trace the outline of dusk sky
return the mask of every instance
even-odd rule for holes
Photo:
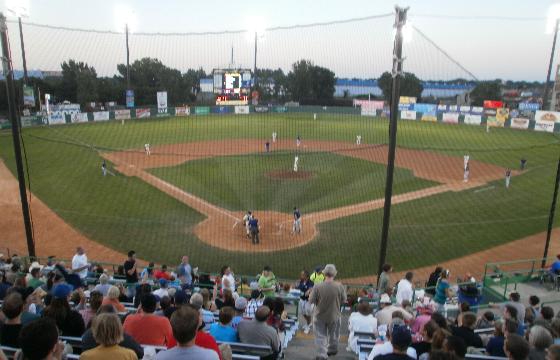
[[[395,1],[285,0],[281,2],[246,0],[232,5],[232,1],[144,0],[124,1],[30,0],[29,15],[23,22],[73,28],[120,32],[114,13],[117,6],[133,9],[135,25],[130,39],[132,60],[146,56],[159,58],[167,65],[181,70],[202,67],[207,71],[229,65],[232,45],[235,64],[245,68],[253,68],[253,43],[245,33],[217,35],[182,35],[182,33],[248,29],[252,19],[261,19],[266,28],[340,20],[393,12]],[[485,1],[402,0],[400,6],[410,6],[409,20],[447,53],[480,79],[545,80],[553,34],[545,34],[547,10],[555,1],[497,0]],[[391,67],[392,33],[393,16],[350,23],[290,30],[265,31],[258,43],[257,67],[288,69],[294,61],[305,58],[333,70],[338,77],[376,78]],[[29,69],[58,70],[61,62],[70,58],[86,62],[95,67],[100,75],[113,75],[116,71],[116,64],[125,62],[124,36],[120,34],[94,33],[41,28],[25,25],[24,32]],[[405,44],[405,70],[415,72],[423,79],[448,79],[469,76],[415,32],[410,42]],[[17,25],[9,23],[10,38],[15,67],[21,69],[21,57]],[[7,0],[0,0],[0,10],[5,12]],[[156,33],[180,33],[155,36],[137,33]],[[9,20],[14,20],[13,15],[7,14]]]

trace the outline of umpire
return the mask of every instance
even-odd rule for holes
[[[253,216],[249,221],[249,227],[252,244],[259,244],[259,231],[258,220],[257,218]]]

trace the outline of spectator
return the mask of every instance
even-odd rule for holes
[[[44,277],[48,277],[48,276],[55,268],[55,262],[56,264],[55,257],[53,256],[48,256],[46,265],[41,269],[41,276]]]
[[[284,333],[285,327],[283,321],[287,316],[282,298],[265,298],[263,305],[269,307],[271,311],[268,319],[267,324],[271,326],[281,333]]]
[[[552,334],[554,338],[554,344],[556,345],[560,345],[560,317],[557,316],[556,318],[552,320],[551,324]]]
[[[170,281],[172,277],[171,278],[171,274],[167,271],[167,265],[163,264],[160,269],[154,271],[154,278],[158,280],[163,279]]]
[[[530,349],[528,344],[526,340],[522,337],[515,334],[511,334],[505,338],[504,350],[508,359],[511,360],[526,360],[528,357]]]
[[[458,327],[452,328],[452,334],[463,339],[467,347],[483,348],[483,344],[481,339],[479,335],[474,333],[475,324],[477,319],[475,314],[471,312],[465,312],[460,315],[458,319]]]
[[[139,359],[143,358],[144,354],[144,351],[141,345],[136,342],[132,337],[125,332],[123,332],[123,340],[119,344],[119,346],[129,349],[135,352]],[[95,348],[99,345],[95,340],[91,327],[82,335],[82,350],[85,351]],[[97,315],[102,314],[116,314],[116,311],[113,306],[109,305],[102,305],[99,309]]]
[[[547,360],[560,360],[560,345],[551,345],[547,350]]]
[[[151,294],[152,290],[152,288],[150,284],[142,284],[138,286],[137,286],[135,290],[135,295],[133,300],[133,304],[136,309],[140,306],[140,301],[144,294]],[[120,302],[120,298],[119,296],[119,300]]]
[[[64,344],[59,341],[58,330],[55,321],[49,318],[43,318],[32,322],[24,326],[21,331],[19,341],[20,339],[21,350],[25,359],[30,360],[58,360],[62,359],[64,348]]]
[[[310,303],[314,304],[314,325],[315,341],[317,348],[317,358],[326,358],[337,353],[340,332],[341,310],[342,305],[345,303],[347,298],[345,289],[343,285],[333,279],[337,274],[337,270],[333,264],[327,264],[323,271],[325,278],[324,282],[314,286],[309,298]]]
[[[382,267],[382,271],[379,277],[379,281],[378,292],[380,294],[384,294],[386,293],[390,295],[392,294],[393,286],[391,282],[390,274],[392,271],[392,265],[388,264],[384,264]]]
[[[504,310],[504,319],[512,319],[517,321],[518,327],[517,334],[521,336],[523,336],[525,331],[525,327],[523,323],[519,321],[518,315],[517,312],[517,308],[512,305],[508,304],[503,308]]]
[[[235,305],[235,300],[232,292],[228,289],[224,289],[222,292],[222,297],[220,298],[216,298],[215,301],[216,306],[218,310],[219,310],[224,307],[234,307]]]
[[[55,321],[60,332],[60,335],[80,337],[84,333],[85,327],[82,316],[76,311],[71,309],[68,302],[68,298],[72,291],[71,286],[66,284],[59,284],[53,289],[52,300],[48,306],[43,310],[43,317],[49,317]]]
[[[431,347],[432,352],[437,351],[444,350],[445,340],[446,342],[447,337],[452,335],[450,334],[448,330],[446,330],[440,327],[434,334],[432,338],[432,342]],[[427,356],[423,355],[421,359],[423,360]]]
[[[23,309],[23,300],[20,294],[16,292],[13,292],[6,297],[2,305],[2,312],[6,319],[0,326],[0,345],[18,348],[20,348],[19,334],[22,328],[21,317]]]
[[[107,292],[107,296],[103,299],[102,304],[105,305],[109,304],[110,305],[114,306],[117,312],[126,312],[126,308],[120,303],[119,299],[120,293],[121,295],[119,288],[115,286],[111,286]]]
[[[4,270],[0,270],[0,300],[4,300],[7,291],[12,285],[6,281],[6,274]]]
[[[99,292],[94,290],[90,293],[89,304],[89,308],[83,309],[79,311],[83,319],[86,328],[89,328],[91,319],[95,316],[98,310],[101,306],[103,301],[103,295]]]
[[[158,280],[160,288],[154,291],[153,290],[153,294],[159,297],[160,299],[166,296],[169,296],[168,287],[168,280],[165,279],[165,278],[161,278]]]
[[[392,329],[391,335],[391,341],[392,349],[391,353],[387,354],[380,354],[373,359],[382,360],[410,360],[408,353],[412,339],[410,332],[405,326],[397,326]]]
[[[409,321],[414,317],[409,313],[402,308],[392,305],[391,300],[388,294],[382,294],[380,300],[380,304],[381,310],[377,312],[376,317],[379,326],[384,325],[389,325],[393,317],[393,313],[400,312],[405,320]]]
[[[552,307],[547,306],[543,306],[541,309],[540,314],[543,320],[544,320],[548,323],[550,323],[554,317],[554,311],[552,308]]]
[[[434,301],[438,306],[438,312],[443,313],[445,309],[446,300],[452,296],[452,291],[448,280],[450,273],[448,269],[444,269],[441,273],[436,285],[436,293],[434,297]]]
[[[434,350],[436,351],[432,351],[429,355],[429,356],[425,356],[429,354],[426,354],[422,357],[418,359],[420,360],[428,360],[426,359],[433,360],[456,360],[460,359],[453,353],[451,353],[441,350]]]
[[[424,324],[420,332],[422,336],[422,340],[412,345],[415,350],[417,355],[420,359],[421,354],[430,354],[431,350],[433,338],[436,332],[436,331],[440,329],[438,325],[432,320]]]
[[[433,305],[430,301],[430,299],[426,297],[421,305],[417,307],[417,312],[418,314],[415,319],[411,327],[411,330],[413,334],[419,333],[425,324],[431,321],[431,317],[433,310]]]
[[[502,357],[506,357],[504,350],[504,344],[505,338],[503,329],[504,325],[501,321],[496,321],[495,323],[493,336],[490,338],[486,346],[486,350],[487,354],[491,356]]]
[[[540,313],[540,300],[538,296],[533,295],[529,297],[529,304],[530,306],[526,308],[525,318],[528,323],[531,324],[539,317]]]
[[[95,340],[99,345],[92,349],[86,351],[81,354],[80,359],[87,360],[91,360],[118,359],[129,360],[138,358],[135,352],[119,345],[124,340],[123,333],[123,329],[120,320],[116,314],[103,313],[98,315],[93,319],[92,326],[92,333]]]
[[[204,301],[203,297],[200,293],[196,293],[191,296],[190,300],[190,304],[200,311],[202,318],[202,320],[205,326],[204,329],[208,331],[211,325],[211,324],[215,322],[214,316],[213,312],[208,310],[203,307]]]
[[[123,268],[125,275],[126,281],[128,288],[128,297],[133,298],[135,294],[136,290],[136,285],[138,282],[137,264],[135,251],[132,250],[128,252],[128,259],[124,263]]]
[[[152,294],[144,294],[141,299],[141,307],[138,313],[127,316],[124,323],[124,330],[134,338],[138,343],[143,344],[159,346],[165,346],[169,347],[174,343],[170,322],[167,318],[154,315],[156,309],[157,303],[156,297]],[[150,332],[145,330],[150,328]]]
[[[207,349],[212,350],[216,352],[220,359],[222,359],[222,355],[220,350],[215,340],[210,334],[203,330],[202,318],[199,311],[199,316],[200,320],[199,324],[195,339],[195,345]],[[189,304],[187,305],[183,305],[198,311],[200,310]]]
[[[524,324],[525,322],[525,316],[526,308],[524,304],[520,301],[520,294],[515,291],[510,294],[510,302],[508,302],[508,304],[515,307],[517,311],[517,319],[519,323]]]
[[[556,257],[556,259],[553,263],[549,269],[549,273],[553,275],[554,276],[560,275],[560,255],[559,253]]]
[[[222,290],[226,289],[230,289],[231,293],[235,293],[236,289],[236,285],[234,275],[231,269],[228,265],[225,265],[221,270],[221,284]]]
[[[245,311],[246,311],[247,305],[247,299],[241,296],[236,299],[235,304],[235,315],[233,318],[231,325],[234,329],[237,329],[238,324],[243,320]]]
[[[325,279],[325,277],[323,273],[323,266],[321,265],[317,265],[319,266],[316,266],[315,270],[310,276],[310,280],[316,285],[323,282]]]
[[[155,264],[152,262],[150,262],[147,267],[144,268],[140,274],[140,278],[142,283],[145,284],[150,284],[150,285],[154,284],[154,272]]]
[[[213,312],[218,310],[215,304],[211,299],[211,295],[208,289],[204,288],[200,290],[200,294],[202,295],[203,299],[203,303],[202,307],[207,310]]]
[[[312,304],[309,303],[309,295],[314,285],[314,283],[310,280],[308,271],[305,270],[300,273],[300,279],[296,286],[296,288],[300,291],[299,312],[305,320],[305,324],[303,324],[303,329],[305,334],[309,333],[311,326],[311,319],[313,308]]]
[[[189,263],[189,257],[185,255],[182,258],[181,264],[179,264],[176,270],[177,275],[183,287],[191,287],[192,283],[192,268],[190,264]]]
[[[417,359],[416,351],[410,346],[412,340],[410,332],[406,327],[402,319],[394,319],[388,327],[387,330],[387,341],[380,344],[376,344],[368,356],[368,360],[380,359],[380,356],[385,356],[393,354],[395,349],[395,345],[396,343],[398,353],[406,355],[408,360],[409,357],[415,359]]]
[[[210,327],[209,333],[219,342],[238,342],[238,336],[237,332],[231,325],[232,320],[234,315],[234,309],[230,307],[224,307],[220,310],[219,317],[219,323],[213,323]]]
[[[357,307],[357,312],[353,312],[350,316],[348,322],[349,337],[348,338],[348,350],[358,354],[357,338],[354,334],[356,331],[372,333],[376,338],[378,334],[377,329],[377,320],[372,314],[372,310],[370,304],[366,300],[362,300]]]
[[[529,331],[528,340],[530,348],[529,355],[529,360],[545,360],[546,356],[546,349],[553,344],[553,338],[549,331],[545,327],[537,325],[532,327]]]
[[[448,336],[444,343],[444,347],[445,351],[452,353],[460,359],[464,359],[467,352],[467,347],[468,347],[463,338],[456,336]]]
[[[443,268],[439,266],[437,266],[434,271],[430,275],[428,280],[426,283],[426,288],[425,292],[433,296],[435,296],[436,292],[436,288],[438,280],[443,270]]]
[[[76,254],[72,257],[72,272],[78,275],[83,284],[85,283],[88,273],[88,269],[90,265],[84,249],[79,245],[76,250]]]
[[[188,306],[183,306],[176,310],[171,317],[171,324],[173,336],[177,341],[178,345],[172,349],[159,352],[156,356],[157,360],[193,359],[202,360],[218,360],[219,358],[215,351],[200,347],[195,344],[195,339],[197,335],[197,331],[201,323],[200,313],[193,308]]]
[[[446,330],[448,330],[448,323],[446,318],[440,313],[434,313],[431,315],[431,319],[435,321],[441,329]]]
[[[519,325],[516,319],[504,319],[503,323],[503,327],[504,337],[508,337],[511,334],[518,334],[519,326]]]
[[[265,266],[261,275],[258,281],[258,285],[259,289],[265,297],[272,297],[275,295],[275,291],[277,283],[277,281],[274,275],[270,266]]]
[[[245,317],[253,319],[255,314],[256,313],[257,309],[263,305],[263,301],[261,296],[261,292],[257,289],[255,289],[251,291],[251,297],[247,305],[247,307],[245,313]]]
[[[24,325],[41,317],[38,314],[38,306],[36,302],[42,306],[39,294],[44,293],[41,288],[33,290],[30,286],[26,288],[13,288],[8,291],[8,295],[13,292],[17,292],[21,295],[23,302],[23,310],[21,316],[21,321],[22,325]]]
[[[397,304],[402,305],[402,302],[405,300],[412,302],[413,298],[413,293],[414,293],[412,281],[413,277],[413,272],[407,272],[404,278],[400,280],[397,286],[396,301]]]
[[[491,311],[487,311],[483,313],[483,314],[477,321],[476,325],[476,329],[486,329],[494,327],[495,323],[495,316],[493,312]]]
[[[31,278],[27,283],[28,286],[33,288],[34,290],[38,287],[42,286],[46,283],[45,282],[41,280],[40,276],[41,268],[37,267],[33,267],[30,271]]]
[[[103,297],[107,296],[108,291],[111,286],[108,282],[109,282],[109,276],[105,274],[101,274],[99,278],[99,284],[95,286],[94,291],[97,291],[101,293]]]
[[[256,311],[254,319],[241,321],[238,326],[238,333],[240,342],[249,344],[269,346],[271,347],[274,359],[279,353],[281,349],[281,345],[277,331],[266,323],[270,313],[270,308],[263,306]]]

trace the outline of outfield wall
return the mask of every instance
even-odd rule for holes
[[[211,114],[218,115],[243,115],[257,113],[292,113],[360,115],[375,118],[386,118],[390,115],[387,109],[362,109],[358,107],[297,106],[293,107],[284,106],[244,105],[242,106],[214,106],[170,107],[164,112],[154,107],[144,107],[106,111],[101,111],[82,113],[58,113],[47,116],[22,116],[21,121],[23,127],[46,125],[52,125],[120,120],[159,118],[174,116],[203,116]],[[434,109],[412,108],[399,110],[399,119],[405,121],[417,121],[441,123],[454,125],[459,124],[505,128],[512,128],[520,130],[532,130],[553,133],[560,133],[560,113],[538,111],[521,115],[514,111],[507,111],[501,116],[497,116],[495,110],[466,106],[455,109],[439,106],[433,105]],[[1,122],[0,129],[10,128],[10,122]],[[556,120],[546,118],[545,114],[557,114]]]

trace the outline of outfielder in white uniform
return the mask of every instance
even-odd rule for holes
[[[465,155],[464,156],[464,170],[466,170],[469,164],[470,157],[471,156],[467,154]]]
[[[301,143],[301,139],[299,135],[298,135],[296,139],[296,146],[299,147],[300,147]]]
[[[361,141],[362,137],[361,135],[357,135],[356,138],[356,145],[361,145]]]
[[[297,154],[294,159],[293,171],[296,172],[298,171],[299,156]]]
[[[146,155],[149,156],[151,153],[150,148],[150,144],[148,143],[147,142],[144,146]]]
[[[243,220],[245,225],[246,231],[246,237],[249,238],[250,236],[250,231],[249,222],[252,218],[252,214],[251,211],[249,211],[244,215]]]
[[[470,174],[470,170],[468,162],[464,170],[464,182],[468,182]]]
[[[511,179],[511,169],[507,168],[505,174],[505,185],[508,190],[510,185]]]
[[[275,142],[276,142],[277,136],[277,132],[273,132],[272,135],[272,141]]]

